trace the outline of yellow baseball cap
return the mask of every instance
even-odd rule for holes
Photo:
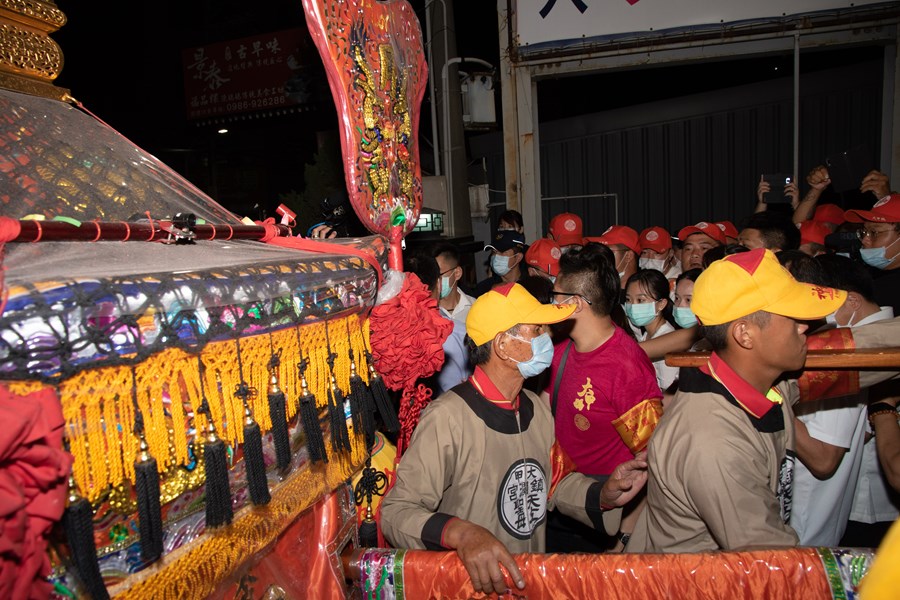
[[[800,320],[808,320],[821,318],[837,310],[844,302],[847,295],[845,291],[799,282],[781,265],[775,255],[768,249],[759,248],[750,251],[731,255],[712,263],[697,279],[694,285],[691,309],[703,325],[720,325],[759,311],[763,311]]]
[[[505,331],[518,324],[551,324],[565,320],[575,311],[576,304],[542,304],[536,299],[522,286],[516,283],[499,285],[477,298],[470,308],[466,321],[467,333],[478,347],[490,341],[499,333]]]

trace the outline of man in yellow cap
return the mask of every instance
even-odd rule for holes
[[[847,292],[797,282],[779,263],[772,251],[761,248],[729,256],[710,265],[695,282],[691,306],[713,351],[705,366],[680,370],[679,389],[649,443],[649,478],[646,509],[640,516],[627,550],[631,552],[698,552],[754,546],[790,546],[798,544],[797,535],[788,524],[795,443],[789,384],[774,385],[783,373],[803,368],[807,350],[804,320],[819,319],[841,307]]]
[[[621,512],[612,508],[624,505],[639,492],[647,478],[642,457],[619,465],[610,479],[603,484],[574,471],[573,464],[557,444],[549,405],[523,387],[524,380],[548,368],[554,351],[546,326],[567,319],[575,308],[571,305],[541,304],[520,285],[513,283],[496,287],[475,300],[466,319],[470,356],[476,370],[470,379],[446,392],[425,408],[405,454],[398,465],[395,483],[382,501],[382,527],[387,540],[396,547],[439,550],[455,549],[467,569],[476,592],[503,593],[513,585],[522,590],[526,583],[510,553],[543,553],[546,512],[555,507],[586,524],[605,528],[609,533],[617,531]]]

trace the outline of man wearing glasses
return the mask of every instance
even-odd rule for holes
[[[576,306],[569,320],[572,326],[569,338],[556,345],[547,388],[542,395],[554,414],[556,436],[562,447],[573,460],[578,471],[601,480],[613,472],[616,465],[629,459],[644,448],[662,412],[660,392],[652,363],[634,339],[614,323],[610,315],[619,295],[619,277],[604,245],[588,244],[580,249],[563,255],[560,260],[560,272],[552,292],[552,300],[555,304]],[[590,531],[555,513],[551,513],[548,522],[548,552],[600,551],[616,545],[615,540],[599,539]],[[626,516],[622,528],[623,535],[630,532],[631,520]]]
[[[900,314],[900,259],[900,194],[890,194],[880,199],[871,210],[847,210],[844,218],[850,222],[864,224],[858,232],[862,245],[860,252],[862,260],[872,268],[875,279],[875,301],[880,306],[892,306],[896,314]]]

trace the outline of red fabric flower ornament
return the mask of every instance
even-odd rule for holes
[[[6,386],[0,386],[0,465],[0,598],[19,600],[49,597],[51,586],[44,578],[50,574],[50,565],[46,550],[46,537],[54,523],[60,519],[65,508],[68,476],[72,462],[71,456],[62,449],[64,422],[59,402],[53,390],[48,389],[25,396],[18,396],[10,392]]]
[[[437,303],[426,286],[413,273],[406,273],[402,289],[396,297],[373,308],[370,317],[370,337],[374,366],[388,387],[394,390],[411,388],[419,378],[429,376],[441,368],[444,362],[443,345],[454,327],[451,321],[441,316],[437,308]]]

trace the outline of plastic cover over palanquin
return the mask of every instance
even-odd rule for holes
[[[286,308],[271,303],[290,303],[292,315],[283,314],[284,325],[313,321],[344,312],[357,312],[375,300],[377,276],[360,258],[340,253],[343,245],[370,250],[383,264],[386,250],[382,237],[337,240],[334,254],[306,253],[252,241],[214,240],[185,245],[128,241],[7,243],[3,262],[8,300],[0,320],[0,378],[51,380],[103,364],[128,353],[150,354],[170,344],[197,349],[229,332],[208,332],[211,309],[220,320],[233,324],[250,309],[270,314]],[[208,224],[240,225],[242,221],[153,156],[140,149],[116,131],[73,105],[0,89],[0,178],[0,215],[19,219],[37,216],[47,220],[62,217],[91,226],[90,221],[135,223],[171,219],[178,213],[191,213]],[[278,321],[262,321],[259,327],[278,326]]]

